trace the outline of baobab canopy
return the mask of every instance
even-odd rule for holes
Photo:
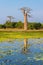
[[[27,14],[30,18],[30,13],[32,9],[27,7],[24,7],[19,9],[23,12],[23,14],[27,13]]]
[[[14,20],[14,17],[12,16],[7,16],[7,18],[9,18],[10,23],[13,18]]]

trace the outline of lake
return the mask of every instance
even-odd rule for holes
[[[0,42],[0,65],[43,65],[43,38],[34,39],[30,39],[24,38],[26,39],[15,39],[2,42]]]

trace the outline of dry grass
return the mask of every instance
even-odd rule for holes
[[[5,29],[0,29],[0,31],[25,31],[24,29],[20,29],[14,28],[7,28]],[[35,30],[36,29],[32,30],[28,29],[30,30],[26,30],[27,31],[43,31],[43,29]]]

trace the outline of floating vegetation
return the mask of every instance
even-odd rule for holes
[[[29,65],[27,64],[32,65],[34,64],[35,65],[35,64],[38,65],[40,61],[41,64],[39,65],[42,65],[43,57],[43,38],[37,39],[28,39],[24,38],[26,39],[17,39],[10,41],[0,42],[0,65],[20,65],[18,64],[23,65]],[[19,40],[20,40],[20,41],[19,42]],[[25,40],[25,41],[24,42],[24,40]]]
[[[3,55],[0,55],[0,58],[3,58]]]

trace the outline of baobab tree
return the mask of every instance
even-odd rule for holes
[[[14,17],[12,16],[8,16],[6,17],[10,19],[9,20],[11,23],[13,18],[14,20]]]
[[[31,9],[26,7],[21,8],[19,9],[22,10],[24,17],[24,30],[27,30],[27,17],[30,17],[30,13]]]

